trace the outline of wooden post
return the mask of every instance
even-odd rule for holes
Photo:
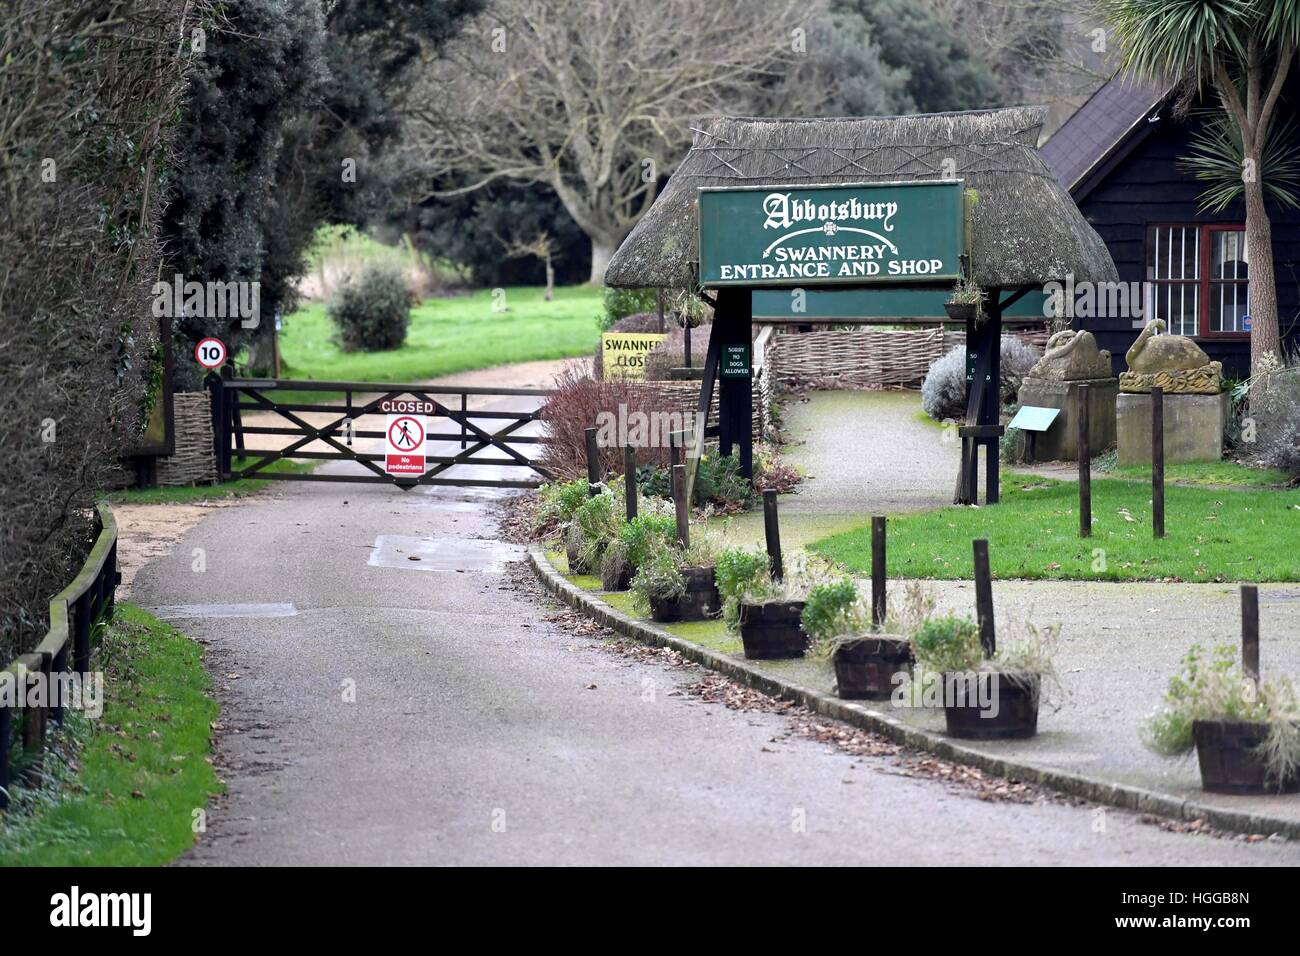
[[[1163,388],[1156,386],[1151,389],[1152,415],[1152,483],[1153,505],[1153,532],[1155,538],[1165,538],[1165,515],[1164,486],[1165,469],[1164,460],[1164,437]]]
[[[466,421],[467,411],[467,394],[462,392],[460,396],[460,409],[462,418],[460,427],[461,435],[460,447],[463,451],[467,446],[467,425]]]
[[[988,548],[988,541],[984,539],[973,540],[975,590],[977,618],[981,642],[986,658],[992,658],[996,651],[995,630]]]
[[[733,454],[735,445],[739,444],[740,474],[750,480],[753,476],[752,427],[753,405],[752,376],[719,377],[719,450],[722,455]],[[719,356],[723,346],[741,344],[752,347],[751,334],[752,318],[749,289],[729,287],[718,290],[710,350],[717,341]],[[706,377],[716,373],[716,357],[713,369],[706,368]]]
[[[684,364],[686,368],[691,368],[692,364],[691,347],[691,328],[690,321],[688,316],[683,316],[684,344]]]
[[[628,521],[636,519],[638,510],[638,496],[636,470],[636,453],[632,445],[627,444],[624,449],[625,492],[626,504],[626,516]]]
[[[1091,537],[1092,527],[1090,470],[1089,419],[1089,387],[1086,383],[1076,386],[1075,395],[1075,409],[1078,425],[1077,441],[1078,445],[1079,491],[1079,524],[1081,537]]]
[[[594,497],[598,492],[598,488],[601,478],[600,474],[599,453],[597,442],[597,428],[585,428],[585,440],[587,464],[587,472],[589,487],[589,494]]]
[[[91,664],[91,599],[88,591],[67,606],[71,617],[69,624],[73,641],[73,668],[84,679],[90,674]]]
[[[666,332],[664,312],[664,299],[663,290],[661,287],[656,289],[657,297],[658,332],[662,334]]]
[[[678,543],[684,551],[689,545],[689,505],[685,493],[686,483],[685,466],[679,464],[672,467],[672,487],[676,516],[676,526]]]
[[[773,489],[765,489],[763,493],[764,520],[766,547],[769,558],[770,571],[773,581],[781,581],[783,577],[783,563],[779,531],[777,496],[777,491]]]
[[[1242,584],[1241,589],[1242,629],[1242,667],[1247,676],[1258,683],[1260,676],[1259,651],[1259,621],[1258,588],[1252,584]]]
[[[872,621],[875,626],[883,625],[886,617],[886,517],[882,515],[873,515],[871,544],[872,554]]]

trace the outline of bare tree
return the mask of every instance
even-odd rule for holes
[[[554,240],[547,231],[543,230],[527,237],[516,233],[507,238],[498,235],[497,240],[504,246],[506,259],[536,257],[544,263],[545,271],[545,286],[544,301],[552,301],[554,293],[555,275],[553,262],[556,256]]]
[[[600,283],[611,254],[655,198],[658,180],[682,157],[689,142],[689,122],[700,115],[734,109],[750,101],[754,89],[775,82],[785,63],[802,54],[808,22],[825,9],[825,0],[655,0],[497,0],[440,59],[429,63],[407,106],[417,129],[418,148],[431,160],[435,176],[470,175],[469,185],[432,195],[456,195],[502,179],[549,185],[593,245],[591,281]]]

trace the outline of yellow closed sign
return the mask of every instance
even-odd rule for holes
[[[645,379],[645,357],[653,348],[668,337],[664,333],[638,333],[606,332],[601,334],[602,366],[604,378],[608,380],[632,380],[641,381]]]

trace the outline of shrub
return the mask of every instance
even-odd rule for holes
[[[549,482],[540,489],[538,502],[533,521],[533,536],[544,537],[570,522],[575,512],[589,498],[589,488],[585,479],[564,482]]]
[[[679,566],[679,558],[673,547],[666,544],[658,543],[651,547],[643,562],[639,565],[630,587],[640,603],[644,604],[653,599],[667,601],[675,600],[685,594],[685,581]]]
[[[917,661],[927,670],[942,673],[970,671],[979,668],[983,658],[976,622],[968,617],[948,615],[931,617],[922,624],[913,636],[913,647]]]
[[[143,397],[156,376],[157,319],[151,314],[152,284],[171,271],[162,267],[158,229],[181,102],[193,58],[186,38],[206,14],[205,6],[146,0],[128,4],[75,4],[12,0],[2,14],[6,54],[0,61],[7,198],[0,224],[0,295],[4,316],[0,368],[6,402],[0,428],[0,664],[33,646],[48,625],[48,599],[71,581],[91,545],[94,497],[115,479],[119,456],[138,443],[145,422]]]
[[[703,455],[698,465],[692,496],[695,505],[713,504],[725,512],[746,509],[755,499],[755,493],[748,480],[741,476],[739,456]]]
[[[676,536],[676,523],[674,517],[665,514],[641,514],[624,524],[619,533],[619,538],[627,560],[632,567],[636,568],[645,562],[653,550],[660,545],[670,546]]]
[[[578,365],[570,365],[556,379],[553,393],[539,412],[539,417],[547,425],[549,441],[541,447],[540,463],[551,475],[561,479],[576,479],[586,475],[585,428],[599,426],[603,412],[612,417],[608,420],[618,422],[620,411],[625,422],[635,414],[656,415],[676,413],[686,425],[690,420],[674,400],[651,387],[618,381],[600,381]],[[623,452],[616,439],[602,443],[600,450],[601,475],[621,474],[623,469]],[[669,463],[669,450],[663,441],[661,447],[637,448],[638,464],[666,468]]]
[[[1300,356],[1292,355],[1286,363],[1275,360],[1253,379],[1249,387],[1249,413],[1255,424],[1255,453],[1262,465],[1286,471],[1293,475],[1300,475]]]
[[[730,548],[719,552],[715,566],[715,581],[720,595],[723,600],[724,618],[728,626],[733,629],[739,624],[739,604],[743,601],[757,601],[766,598],[772,590],[769,559],[765,553],[738,548]]]
[[[813,643],[824,644],[838,637],[870,630],[870,612],[864,605],[853,582],[846,578],[837,581],[816,585],[810,589],[801,618],[804,631]]]
[[[364,351],[371,352],[398,349],[404,344],[410,319],[411,298],[400,270],[385,265],[370,265],[364,270],[359,279],[345,283],[327,306],[328,315],[335,325],[338,344],[346,352]]]
[[[932,418],[939,421],[961,417],[966,407],[966,352],[964,344],[951,350],[932,364],[922,385],[922,408]],[[1014,400],[1024,377],[1041,356],[1036,350],[1017,337],[1004,335],[1001,340],[1001,367],[1000,398],[1003,403]]]
[[[573,513],[567,541],[577,553],[582,564],[587,567],[598,567],[608,544],[618,536],[620,517],[615,509],[615,497],[610,491],[602,491],[601,493],[587,498]]]
[[[656,288],[629,289],[606,287],[603,294],[604,314],[601,324],[602,330],[608,330],[621,320],[634,314],[651,312],[655,314],[655,328],[644,331],[657,331],[657,317],[658,297]],[[627,332],[633,329],[622,329]]]

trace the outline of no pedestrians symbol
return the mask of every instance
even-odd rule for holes
[[[390,414],[387,418],[386,441],[386,473],[396,476],[422,476],[425,470],[426,427],[424,417],[407,414]]]

